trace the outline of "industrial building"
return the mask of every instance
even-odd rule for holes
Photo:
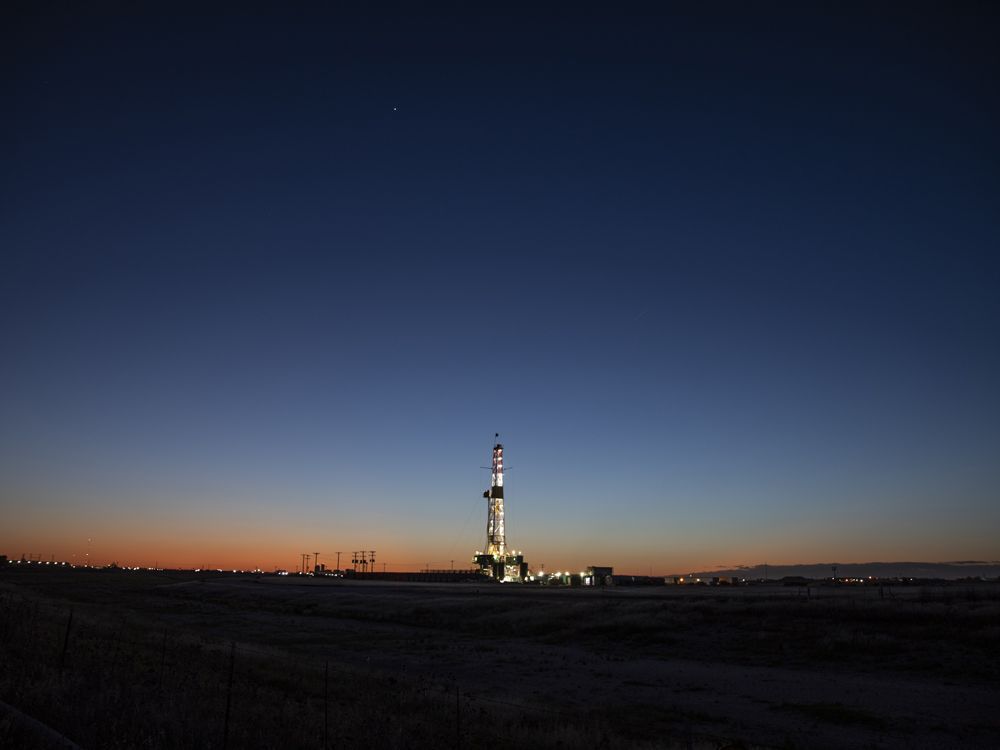
[[[523,582],[527,575],[528,567],[520,551],[509,550],[506,543],[505,531],[503,470],[503,447],[496,433],[492,459],[490,488],[484,492],[483,496],[487,501],[487,530],[485,551],[477,551],[473,560],[481,574],[501,582]]]
[[[614,584],[614,577],[613,568],[609,566],[590,566],[582,575],[582,585],[589,586],[609,586]]]

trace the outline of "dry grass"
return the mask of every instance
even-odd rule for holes
[[[697,695],[698,686],[677,687],[638,674],[622,677],[613,664],[676,659],[801,670],[808,680],[834,673],[888,673],[967,685],[993,685],[1000,676],[1000,599],[996,588],[912,590],[905,596],[879,598],[876,591],[841,596],[817,592],[810,598],[780,589],[759,592],[559,591],[463,586],[295,586],[218,576],[137,572],[46,571],[0,578],[0,697],[87,747],[222,747],[232,641],[236,643],[228,747],[322,747],[325,733],[330,746],[479,748],[511,743],[526,747],[750,747],[760,733],[677,704],[679,694]],[[770,715],[881,735],[895,726],[867,708],[813,700],[784,700],[770,706]],[[634,700],[584,705],[559,700],[560,687],[585,675],[609,690],[617,689]],[[519,682],[507,693],[489,693],[479,675],[486,665],[506,666]],[[60,663],[70,606],[75,610],[66,663]],[[530,654],[551,650],[552,658],[536,664],[521,655],[518,643]],[[540,701],[524,692],[530,685],[552,692],[552,700]],[[771,734],[768,745],[811,746],[801,739],[776,742]]]
[[[583,717],[464,695],[451,686],[401,679],[335,664],[327,680],[326,661],[296,657],[255,644],[230,644],[224,640],[171,630],[154,630],[118,610],[101,615],[76,606],[66,642],[69,611],[50,602],[7,592],[0,595],[0,697],[84,747],[117,748],[315,748],[350,746],[389,748],[494,747],[498,744],[540,748],[605,747],[679,747],[679,739],[629,736],[598,717]],[[16,724],[0,724],[0,746],[24,746],[25,739]],[[229,701],[228,737],[225,717]]]

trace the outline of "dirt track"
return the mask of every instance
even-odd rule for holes
[[[726,663],[709,652],[699,659],[671,655],[669,647],[649,656],[617,643],[610,632],[604,639],[549,639],[544,631],[513,638],[505,634],[511,607],[522,610],[526,619],[533,608],[561,603],[597,610],[602,604],[668,604],[684,592],[629,588],[604,593],[601,599],[586,591],[411,584],[313,583],[298,585],[285,579],[179,584],[178,588],[203,605],[215,602],[223,609],[265,599],[291,609],[286,614],[261,606],[244,623],[231,623],[247,639],[265,639],[283,647],[369,667],[410,679],[459,684],[471,694],[491,695],[484,685],[485,674],[512,688],[504,699],[583,710],[590,704],[654,715],[664,709],[687,716],[695,732],[729,736],[775,746],[791,741],[804,747],[890,747],[995,746],[1000,734],[994,707],[1000,704],[1000,689],[983,684],[962,684],[949,677],[858,671],[835,663],[789,666]],[[448,622],[449,611],[460,617],[471,608],[497,611],[497,629],[475,633]],[[407,619],[415,607],[421,613],[437,608],[439,616],[412,625]],[[711,605],[713,598],[702,589],[689,595],[701,595]],[[767,595],[789,598],[794,594],[780,590]],[[187,623],[196,628],[205,611]],[[736,595],[755,597],[745,590]]]

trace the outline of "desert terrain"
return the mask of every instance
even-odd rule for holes
[[[292,576],[284,577],[162,571],[74,570],[33,567],[0,574],[0,745],[107,747],[316,747],[483,748],[496,746],[628,748],[992,748],[1000,745],[1000,585],[989,583],[879,587],[815,586],[544,588],[518,585],[389,583]]]

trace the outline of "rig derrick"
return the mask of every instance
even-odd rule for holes
[[[497,434],[493,450],[490,488],[482,494],[487,501],[487,527],[486,548],[484,552],[477,551],[473,559],[482,574],[501,582],[523,582],[527,575],[527,566],[520,551],[508,549],[505,536],[503,467],[503,446],[498,440]]]

